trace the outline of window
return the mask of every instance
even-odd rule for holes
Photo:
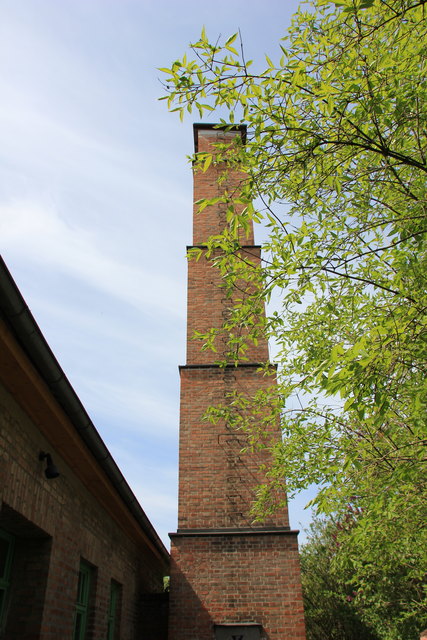
[[[7,595],[10,582],[11,567],[14,544],[14,538],[4,531],[0,529],[0,632],[3,627],[5,622],[6,604]]]
[[[89,600],[91,584],[92,571],[90,566],[83,561],[82,561],[80,565],[78,581],[78,585],[76,606],[74,624],[73,640],[85,640],[88,622],[89,604]]]
[[[108,623],[107,640],[115,640],[117,636],[118,632],[119,622],[119,614],[120,596],[121,586],[116,582],[112,580],[110,587],[110,597],[108,619]]]

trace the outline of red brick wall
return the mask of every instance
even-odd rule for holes
[[[246,366],[220,368],[213,366],[227,350],[227,335],[219,335],[216,352],[201,349],[201,343],[193,339],[194,331],[207,331],[210,327],[221,328],[232,302],[226,294],[219,269],[203,256],[199,261],[190,260],[188,266],[187,367],[181,368],[180,451],[179,509],[178,527],[192,528],[246,526],[251,524],[250,510],[256,488],[264,477],[258,468],[268,461],[268,453],[239,454],[245,443],[243,434],[230,431],[224,423],[214,425],[202,420],[203,414],[210,405],[227,404],[227,394],[234,390],[251,396],[261,387],[266,387],[274,383],[274,377],[260,374],[256,365],[269,359],[267,340],[260,339],[257,345],[251,345],[245,353]],[[218,183],[218,179],[224,169],[224,164],[213,162],[205,173],[199,170],[194,173],[194,195],[196,199],[218,195],[226,189],[238,197],[240,185],[245,175],[233,169],[225,182]],[[206,208],[199,214],[196,205],[193,214],[193,240],[195,244],[206,241],[211,233],[219,233],[225,226],[222,202]],[[233,143],[237,133],[210,129],[197,131],[197,148],[199,153],[210,152],[216,153],[214,143]],[[240,241],[251,253],[256,264],[260,259],[259,247],[253,247],[253,229],[248,238]],[[277,515],[269,525],[288,526],[287,512]],[[276,424],[271,424],[271,442],[276,442],[280,435]]]
[[[270,640],[305,640],[305,634],[296,536],[293,531],[287,534],[196,536],[173,536],[172,543],[171,587],[177,591],[171,602],[170,621],[171,636],[172,640],[213,639],[213,623],[255,622],[263,625],[263,638]]]
[[[228,336],[224,335],[218,336],[215,343],[217,352],[201,351],[201,342],[193,339],[195,331],[204,332],[213,327],[219,328],[229,314],[229,310],[233,303],[224,287],[219,270],[213,266],[214,256],[206,257],[205,252],[199,260],[190,260],[188,266],[188,304],[187,327],[187,363],[207,364],[220,360],[228,350],[227,343]],[[227,181],[217,182],[225,167],[224,163],[214,161],[204,173],[198,168],[194,173],[194,203],[200,199],[220,196],[226,191],[232,196],[238,197],[241,183],[245,180],[245,175],[234,169],[228,171]],[[209,237],[222,232],[226,226],[226,204],[218,203],[199,211],[198,205],[194,204],[193,221],[193,245],[198,246],[207,241]],[[198,134],[198,152],[216,154],[215,144],[224,142],[232,146],[237,132],[223,132],[216,130],[200,130]],[[254,236],[252,227],[249,234],[241,237],[242,254],[246,260],[258,265],[260,258],[260,248],[254,246]],[[248,362],[261,362],[268,359],[268,346],[266,341],[260,341],[257,346],[250,345],[245,355]],[[243,204],[234,204],[237,213],[242,210]],[[245,298],[244,292],[238,291],[239,297]]]
[[[213,640],[215,624],[257,623],[263,625],[262,637],[269,640],[304,640],[305,636],[296,532],[290,531],[287,510],[283,509],[261,525],[254,524],[250,511],[257,487],[264,478],[260,465],[269,463],[268,450],[258,452],[242,451],[246,442],[243,434],[220,421],[215,424],[202,420],[208,406],[229,403],[227,394],[234,390],[252,397],[257,390],[275,384],[274,376],[264,376],[257,364],[268,360],[268,347],[265,339],[247,350],[247,359],[236,366],[219,367],[214,363],[222,358],[226,336],[220,334],[217,353],[200,350],[201,344],[191,339],[195,330],[204,331],[211,327],[219,328],[229,312],[230,300],[221,286],[221,278],[211,261],[203,257],[197,262],[189,261],[188,292],[188,322],[187,365],[181,368],[181,395],[178,532],[172,535],[172,549],[169,640]],[[196,172],[194,176],[194,199],[219,195],[225,189],[238,195],[240,182],[246,177],[233,170],[224,184],[217,183],[221,166],[212,164],[206,173]],[[224,206],[219,204],[206,208],[200,213],[194,210],[194,245],[202,244],[212,234],[221,231],[225,222]],[[232,140],[234,133],[224,134],[211,130],[196,130],[198,152],[211,151],[211,141]],[[265,429],[267,443],[276,442],[280,436],[278,425],[274,423]],[[251,251],[259,261],[259,250],[253,246],[253,233],[243,240],[244,250]]]
[[[0,527],[16,537],[16,550],[12,569],[11,598],[5,637],[9,640],[59,640],[71,638],[76,597],[79,566],[82,558],[94,567],[93,595],[89,639],[94,640],[106,639],[111,578],[122,585],[120,640],[137,640],[138,634],[139,600],[144,593],[162,592],[163,586],[163,568],[148,548],[137,545],[108,515],[81,483],[75,474],[55,452],[33,423],[4,388],[0,385]],[[39,450],[50,451],[61,476],[48,481],[44,474],[45,463],[38,460]]]
[[[218,178],[224,172],[225,164],[220,162],[213,162],[204,174],[199,168],[194,171],[194,203],[201,199],[220,197],[227,191],[230,196],[234,195],[238,197],[240,193],[239,187],[246,176],[234,168],[228,170],[226,182],[218,183]],[[203,243],[212,235],[223,232],[226,222],[226,205],[220,204],[206,207],[202,212],[198,213],[198,205],[194,204],[193,227],[193,244],[198,245]],[[219,130],[199,130],[198,135],[198,153],[216,153],[215,144],[229,143],[232,145],[237,132],[229,132],[225,133]],[[246,245],[254,245],[253,231],[243,240]],[[235,203],[236,212],[242,211],[243,205]]]
[[[257,366],[246,366],[221,368],[217,367],[195,367],[181,367],[180,467],[178,528],[208,528],[247,527],[252,525],[253,518],[249,513],[254,500],[256,487],[265,479],[259,467],[269,461],[268,450],[262,450],[254,453],[241,451],[247,445],[244,434],[229,428],[222,422],[214,424],[201,419],[208,406],[227,402],[226,394],[235,389],[240,393],[251,394],[261,387],[273,384],[274,377],[260,375]],[[288,510],[284,509],[265,524],[267,526],[288,526]],[[270,442],[275,443],[279,435],[277,428],[272,424]]]
[[[211,364],[219,360],[230,359],[225,357],[229,349],[228,342],[229,336],[224,333],[219,334],[215,341],[216,351],[209,350],[201,351],[202,341],[194,339],[195,331],[203,333],[213,327],[218,329],[229,316],[233,301],[233,297],[228,295],[223,282],[218,268],[214,266],[212,258],[206,258],[205,254],[198,260],[190,260],[188,264],[188,294],[187,317],[187,364]],[[268,346],[265,340],[260,339],[257,345],[249,343],[244,355],[245,361],[255,363],[268,361]],[[250,260],[254,264],[259,263],[260,247],[247,246],[244,256],[246,260]],[[244,291],[238,291],[239,299],[245,299],[246,295]]]

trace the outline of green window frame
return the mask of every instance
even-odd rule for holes
[[[88,623],[89,602],[92,578],[92,570],[90,566],[83,561],[81,561],[79,570],[77,595],[74,622],[73,640],[85,640]]]
[[[0,529],[0,633],[3,628],[5,623],[6,608],[6,604],[10,582],[11,571],[14,547],[15,540],[13,536]]]
[[[110,587],[110,596],[108,617],[107,640],[115,640],[117,636],[117,630],[119,619],[118,612],[119,614],[119,606],[121,590],[121,585],[113,580],[111,580]]]

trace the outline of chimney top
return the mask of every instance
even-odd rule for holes
[[[208,131],[213,135],[218,132],[225,129],[227,133],[240,133],[243,142],[245,143],[246,139],[247,127],[245,124],[239,125],[227,125],[207,123],[193,123],[194,145],[195,153],[199,152],[198,151],[198,139],[199,131],[203,131],[209,135]]]

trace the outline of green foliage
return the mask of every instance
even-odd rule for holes
[[[381,563],[369,562],[376,554],[370,554],[369,541],[365,540],[357,549],[360,561],[364,563],[365,578],[362,585],[349,562],[347,549],[357,543],[352,535],[359,514],[349,510],[341,521],[333,518],[317,519],[312,524],[308,541],[301,549],[301,560],[302,580],[308,640],[322,640],[326,637],[331,640],[376,640],[382,638],[402,638],[418,640],[419,633],[423,626],[423,612],[417,607],[413,608],[412,603],[421,601],[422,583],[411,578],[411,566],[417,562],[416,552],[400,547],[400,553],[391,558],[384,555]]]
[[[204,31],[192,48],[192,59],[177,60],[165,73],[168,107],[181,115],[196,110],[200,115],[215,110],[224,116],[220,123],[248,123],[247,144],[236,146],[233,156],[219,147],[220,160],[243,170],[239,201],[246,209],[236,214],[231,196],[225,196],[229,224],[222,235],[209,240],[208,246],[231,294],[244,281],[249,283],[245,296],[233,296],[234,310],[225,322],[231,336],[230,358],[237,362],[245,358],[245,344],[262,336],[273,339],[278,350],[279,385],[256,395],[251,414],[249,398],[234,394],[226,408],[211,409],[211,416],[232,412],[226,418],[251,435],[253,444],[262,440],[263,425],[256,418],[281,420],[284,440],[277,445],[268,485],[260,488],[256,513],[261,516],[275,507],[270,488],[285,483],[291,495],[315,482],[320,488],[313,505],[321,513],[344,517],[350,506],[357,513],[339,558],[350,567],[360,593],[386,617],[391,607],[400,612],[390,625],[384,624],[377,637],[395,640],[414,637],[413,617],[417,615],[420,628],[427,626],[425,593],[421,588],[427,564],[426,454],[427,434],[427,211],[427,19],[425,1],[409,0],[313,0],[307,11],[300,10],[281,45],[278,61],[266,57],[266,70],[255,72],[235,34],[223,45],[210,43]],[[245,231],[251,220],[265,224],[269,231],[260,267],[242,259],[238,246],[239,229]],[[400,565],[402,553],[406,563],[395,597],[378,586],[392,574],[384,569]],[[256,311],[279,296],[280,306],[265,317]],[[215,348],[215,331],[203,336],[207,347]],[[194,160],[205,171],[211,161],[205,155]],[[395,605],[399,597],[410,601]]]
[[[336,561],[340,546],[338,540],[339,531],[334,521],[315,520],[311,527],[309,541],[302,546],[300,556],[306,627],[307,633],[307,640],[354,640],[378,640],[379,637],[369,625],[364,622],[364,609],[358,607],[357,600],[358,594],[351,580],[351,574],[348,570],[344,570]]]

